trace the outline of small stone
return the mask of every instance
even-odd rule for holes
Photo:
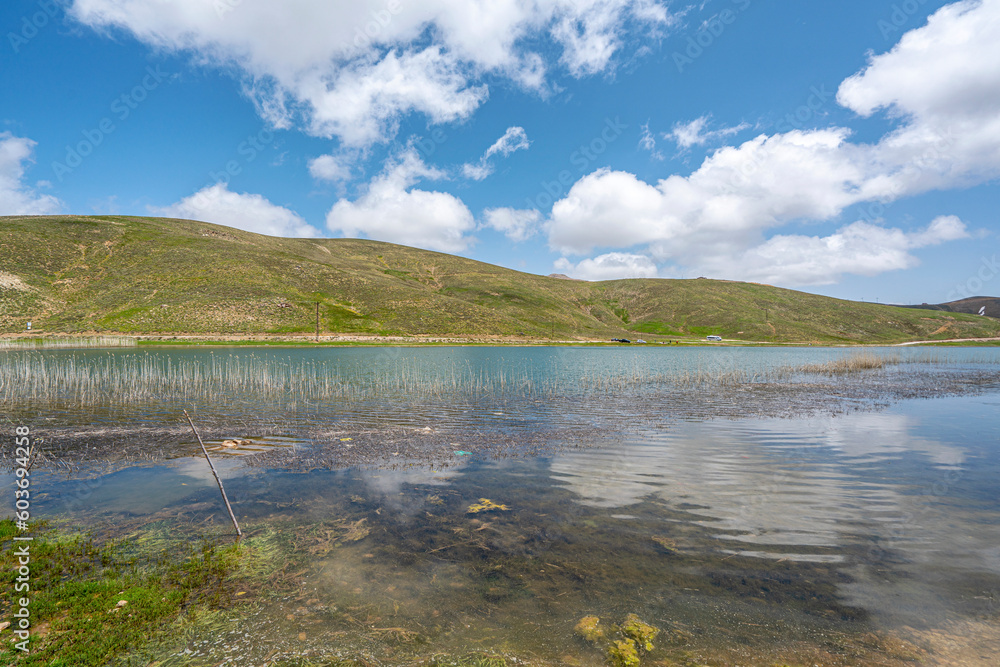
[[[305,641],[307,637],[306,633],[301,631],[298,635],[298,639],[301,641]]]

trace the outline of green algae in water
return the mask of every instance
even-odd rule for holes
[[[597,616],[586,616],[580,619],[574,628],[575,633],[587,641],[598,646],[605,645],[608,662],[614,667],[637,667],[640,663],[642,655],[654,649],[653,641],[659,633],[659,629],[641,621],[635,613],[629,613],[622,625],[612,628],[616,636],[610,637]]]
[[[612,667],[637,667],[640,663],[640,656],[635,642],[629,638],[613,640],[607,651],[608,659]]]
[[[604,629],[600,624],[600,619],[596,616],[584,616],[577,624],[573,630],[584,639],[590,642],[595,643],[605,638],[605,633]]]
[[[621,627],[621,633],[626,637],[633,640],[639,648],[647,652],[652,651],[654,647],[653,641],[659,633],[659,629],[652,626],[641,621],[635,613],[629,613]]]
[[[495,511],[509,511],[510,508],[506,505],[497,503],[488,498],[480,498],[479,503],[473,504],[468,507],[467,513],[475,513]]]

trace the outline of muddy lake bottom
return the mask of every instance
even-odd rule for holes
[[[814,376],[712,387],[636,382],[609,392],[505,393],[414,397],[403,394],[342,404],[236,396],[191,407],[246,535],[244,541],[272,563],[262,586],[233,591],[232,603],[212,614],[186,620],[121,661],[131,665],[320,665],[352,660],[365,665],[472,664],[605,665],[614,631],[631,613],[660,631],[642,665],[996,665],[1000,650],[1000,377],[997,366],[962,363],[895,367],[843,377]],[[233,532],[213,478],[176,400],[138,406],[66,401],[13,408],[12,421],[30,424],[43,450],[32,476],[35,515],[68,529],[160,547],[203,540],[232,543]],[[574,630],[586,616],[599,617],[608,637],[592,643]],[[13,498],[11,474],[0,479]]]

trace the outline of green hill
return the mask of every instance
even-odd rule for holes
[[[845,301],[757,284],[710,280],[626,280],[587,282],[532,275],[450,255],[374,241],[347,239],[290,239],[269,237],[197,221],[111,216],[0,217],[0,332],[22,332],[29,317],[35,330],[49,332],[204,333],[247,334],[313,332],[316,302],[320,304],[323,332],[419,335],[507,335],[539,338],[684,337],[718,334],[727,338],[779,341],[867,342],[1000,336],[1000,321],[956,313],[917,310]]]

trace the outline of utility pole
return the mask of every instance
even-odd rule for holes
[[[316,304],[316,337],[315,339],[317,343],[319,342],[320,326],[320,305],[318,301]]]

